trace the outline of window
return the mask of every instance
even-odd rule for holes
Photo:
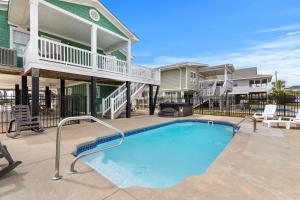
[[[100,16],[98,12],[94,9],[91,9],[89,12],[89,14],[92,20],[93,19],[95,21],[99,21],[100,20]]]
[[[262,79],[262,87],[267,87],[268,81],[267,79]]]
[[[255,80],[255,85],[256,87],[260,87],[261,85],[261,81],[259,80]]]
[[[17,50],[17,55],[20,57],[22,57],[24,54],[25,49],[29,40],[29,34],[15,29],[12,29],[12,48]]]
[[[191,72],[190,75],[190,82],[193,83],[197,83],[197,74],[195,72]]]
[[[254,87],[254,80],[249,80],[249,85],[250,87]]]

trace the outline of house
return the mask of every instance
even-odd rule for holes
[[[233,72],[230,78],[230,79],[233,83],[233,90],[231,94],[239,95],[243,94],[258,93],[267,93],[270,88],[269,87],[272,79],[272,75],[260,74],[258,74],[257,69],[256,67],[250,67],[248,68],[238,69]]]
[[[228,94],[234,95],[254,93],[264,93],[268,91],[268,85],[271,81],[273,75],[267,75],[257,74],[257,67],[252,67],[240,69],[236,69],[232,64],[227,64],[215,66],[210,66],[206,64],[185,62],[187,63],[182,63],[164,66],[160,67],[161,75],[161,83],[160,94],[163,96],[171,96],[182,97],[194,94],[194,92],[203,91],[209,88],[213,88],[213,85],[217,86],[215,90],[221,87],[225,87],[224,83],[228,82],[227,83],[228,90]],[[206,95],[221,95],[225,94],[225,90],[222,92],[208,91],[211,93],[206,93]]]
[[[161,75],[160,96],[168,98],[175,98],[177,99],[182,98],[186,98],[193,95],[195,91],[198,91],[198,84],[200,76],[200,70],[204,68],[208,67],[208,65],[199,63],[185,62],[186,63],[181,63],[164,66],[159,68],[160,70]]]
[[[300,85],[294,85],[292,86],[284,89],[286,90],[293,91],[297,91],[295,92],[300,91]]]
[[[130,103],[148,85],[153,91],[153,86],[160,86],[160,77],[159,70],[133,64],[131,48],[133,44],[139,42],[139,38],[115,16],[98,0],[12,0],[0,2],[0,56],[0,75],[4,76],[8,74],[14,77],[15,82],[16,98],[21,99],[21,104],[28,104],[28,91],[31,91],[31,97],[32,115],[39,116],[39,90],[45,90],[48,95],[51,80],[56,80],[56,84],[50,86],[57,89],[57,94],[62,99],[67,95],[81,95],[87,98],[86,105],[88,113],[93,114],[110,115],[112,119],[117,117],[126,107],[130,110]],[[62,114],[66,107],[62,101],[60,108]],[[28,76],[32,83],[28,83]],[[130,117],[130,111],[126,113]]]
[[[160,67],[161,79],[159,97],[162,97],[163,101],[173,101],[177,102],[183,100],[190,103],[192,98],[193,100],[194,107],[196,107],[203,103],[207,102],[211,99],[229,95],[238,97],[249,94],[260,94],[268,92],[270,83],[273,75],[268,75],[258,74],[256,67],[252,67],[237,69],[231,64],[226,64],[214,66],[210,66],[207,64],[188,62],[184,62]],[[143,98],[139,98],[139,102],[146,102],[143,100],[147,99],[148,93],[144,91]]]

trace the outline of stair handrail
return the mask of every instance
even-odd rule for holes
[[[127,99],[126,95],[127,91],[126,87],[125,90],[124,90],[115,97],[113,98],[111,98],[111,118],[113,121],[114,117],[114,114],[126,103]],[[140,89],[144,87],[144,85],[146,84],[142,83],[135,82],[131,84],[130,89],[130,96],[132,97],[136,95],[140,90]]]
[[[106,98],[102,99],[102,116],[104,116],[108,110],[112,107],[110,106],[111,100],[111,98],[114,98],[123,91],[126,87],[126,83],[124,83],[124,84],[120,86],[108,96]]]
[[[108,128],[112,129],[121,135],[121,137],[120,141],[116,144],[110,146],[85,153],[82,153],[76,156],[76,157],[71,164],[70,171],[70,173],[76,173],[76,171],[74,168],[76,163],[80,158],[93,154],[117,147],[121,145],[124,141],[125,137],[125,135],[122,131],[115,127],[111,125],[92,116],[87,115],[87,116],[68,117],[60,121],[57,128],[56,142],[56,146],[55,167],[55,173],[52,179],[53,180],[58,180],[62,178],[63,177],[59,174],[60,162],[60,154],[61,138],[61,134],[63,126],[64,125],[68,122],[74,121],[77,120],[90,120],[105,126]]]
[[[215,94],[215,93],[217,86],[217,82],[216,80],[211,88],[209,96],[214,96]]]

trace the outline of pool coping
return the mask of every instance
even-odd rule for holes
[[[214,120],[191,119],[190,119],[179,119],[171,121],[157,124],[156,124],[149,126],[144,127],[130,130],[124,132],[125,138],[134,135],[150,130],[158,128],[172,124],[177,123],[191,122],[208,123],[212,122],[214,124],[232,126],[233,130],[233,137],[234,137],[236,133],[240,128],[240,126],[238,126],[234,123],[224,121]],[[116,133],[96,138],[94,140],[82,143],[76,145],[76,149],[72,152],[72,155],[76,157],[82,153],[90,150],[101,144],[115,140],[121,138],[121,134]]]

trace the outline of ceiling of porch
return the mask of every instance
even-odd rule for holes
[[[74,17],[62,12],[61,11],[43,4],[39,4],[39,29],[43,31],[57,35],[78,42],[90,45],[91,41],[91,28],[90,24],[88,24]],[[97,44],[98,48],[105,50],[103,51],[108,51],[118,49],[126,45],[126,40],[121,38],[118,36],[105,30],[98,28],[97,35]]]
[[[64,12],[59,9],[55,7],[50,7],[46,4],[39,2],[39,29],[40,31],[70,40],[90,46],[91,40],[91,25],[82,20],[78,17],[73,16],[67,12]],[[122,37],[103,28],[99,27],[97,33],[97,44],[98,48],[108,52],[123,48],[125,47],[127,43],[126,39]],[[29,15],[28,0],[21,1],[23,2],[16,1],[12,1],[9,16],[11,22],[20,26],[24,28],[29,28],[30,24]]]

